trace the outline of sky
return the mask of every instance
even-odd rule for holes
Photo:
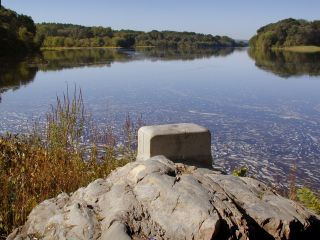
[[[313,20],[320,19],[320,0],[271,0],[267,1],[249,0],[175,0],[74,0],[2,0],[3,6],[24,14],[31,16],[36,23],[45,22],[57,22],[78,24],[88,26],[100,26],[111,27],[114,29],[129,29],[146,31],[159,30],[189,31],[217,35],[226,35],[236,39],[248,39],[255,34],[256,30],[266,24],[290,17],[300,19]]]

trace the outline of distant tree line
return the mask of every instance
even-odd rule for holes
[[[249,45],[252,47],[265,49],[270,48],[274,48],[296,46],[309,45],[320,46],[320,21],[314,21],[310,22],[305,20],[298,20],[290,18],[288,19],[282,20],[276,23],[269,24],[263,27],[258,30],[256,35],[250,39]]]
[[[127,30],[114,30],[109,27],[87,27],[78,25],[51,23],[43,23],[41,24],[37,24],[37,34],[39,39],[43,38],[44,40],[42,46],[45,47],[122,47],[127,48],[139,46],[169,47],[180,48],[202,48],[225,47],[232,47],[236,46],[236,42],[231,38],[224,36],[215,36],[202,34],[198,34],[193,32],[155,31],[147,32]]]
[[[36,27],[31,17],[19,14],[3,7],[1,7],[0,10],[0,56],[7,55],[14,55],[21,54],[27,52],[32,51],[38,48],[42,42],[42,40],[36,38]]]
[[[185,32],[163,31],[162,32],[156,31],[150,31],[152,32],[142,33],[137,35],[135,39],[135,44],[139,46],[155,46],[159,47],[190,48],[203,48],[226,47],[234,47],[236,44],[234,40],[226,36],[215,36],[202,34],[198,34],[193,32]]]
[[[71,24],[45,23],[35,25],[31,17],[20,14],[1,6],[0,11],[0,56],[16,55],[20,55],[37,50],[41,47],[53,48],[58,47],[112,47],[131,48],[139,46],[150,47],[175,48],[187,49],[198,48],[216,48],[241,46],[241,44],[226,36],[215,36],[208,34],[200,34],[192,32],[158,31],[145,32],[129,30],[114,30],[109,27],[89,27]]]

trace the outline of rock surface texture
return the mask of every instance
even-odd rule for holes
[[[221,174],[220,172],[192,167],[181,164],[175,164],[162,156],[158,156],[146,161],[139,161],[131,163],[115,171],[106,179],[99,179],[69,195],[61,194],[56,198],[44,201],[31,212],[25,225],[14,231],[7,239],[108,239],[112,240],[147,239],[157,240],[162,239],[200,239],[204,240],[217,239],[221,240],[228,239],[320,239],[320,221],[319,216],[314,215],[294,202],[279,196],[262,183],[254,179],[237,177]]]

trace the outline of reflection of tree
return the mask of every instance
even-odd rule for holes
[[[192,60],[200,58],[208,58],[214,56],[226,56],[234,51],[234,48],[201,49],[169,49],[147,48],[141,48],[137,50],[106,49],[75,49],[56,51],[43,51],[43,60],[44,64],[39,65],[39,69],[43,71],[61,70],[65,68],[70,68],[88,66],[109,66],[114,62],[125,62],[143,59],[161,59],[162,61],[171,60]]]
[[[262,69],[273,73],[281,77],[287,78],[293,76],[307,75],[312,76],[320,76],[320,63],[319,61],[320,57],[320,53],[305,53],[285,51],[276,51],[256,49],[250,48],[248,51],[249,56],[256,61],[256,66]]]
[[[144,53],[147,58],[152,58],[164,60],[191,60],[205,58],[209,58],[213,56],[218,57],[222,56],[226,56],[234,52],[234,48],[228,47],[230,48],[208,48],[204,49],[188,48],[185,49],[181,48],[177,49],[175,48],[169,49],[149,48],[139,49],[139,53],[140,52]]]
[[[14,60],[8,59],[4,60],[6,61],[1,60],[0,63],[0,93],[6,91],[10,89],[16,90],[22,86],[27,84],[34,80],[36,73],[38,69],[37,67],[31,66],[24,60],[23,61],[15,59]]]
[[[61,70],[65,68],[71,68],[89,66],[110,66],[112,62],[117,61],[127,61],[128,57],[126,54],[120,51],[112,49],[69,49],[71,50],[48,51],[44,51],[42,52],[44,63],[39,66],[40,70],[45,71]]]
[[[43,51],[41,55],[34,56],[22,61],[16,59],[12,60],[4,59],[0,59],[0,93],[10,89],[17,89],[22,85],[27,84],[33,80],[38,70],[45,71],[49,71],[62,70],[67,68],[71,68],[89,66],[109,66],[114,62],[124,62],[148,59],[165,61],[170,60],[190,60],[213,57],[226,56],[232,53],[235,49],[231,48],[203,49],[168,49],[147,48],[143,49],[133,50],[109,49],[77,49],[53,51]]]

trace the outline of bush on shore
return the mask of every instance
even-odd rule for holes
[[[115,136],[110,128],[102,134],[95,131],[84,108],[81,92],[70,98],[68,94],[61,99],[57,98],[57,103],[47,115],[46,123],[44,128],[37,127],[30,135],[17,135],[9,134],[0,137],[0,239],[5,237],[15,228],[23,224],[31,210],[39,203],[44,200],[55,196],[62,192],[70,193],[98,178],[104,178],[113,170],[133,160],[135,156],[134,142],[136,130],[130,118],[127,118],[124,128],[124,144],[118,144]]]

